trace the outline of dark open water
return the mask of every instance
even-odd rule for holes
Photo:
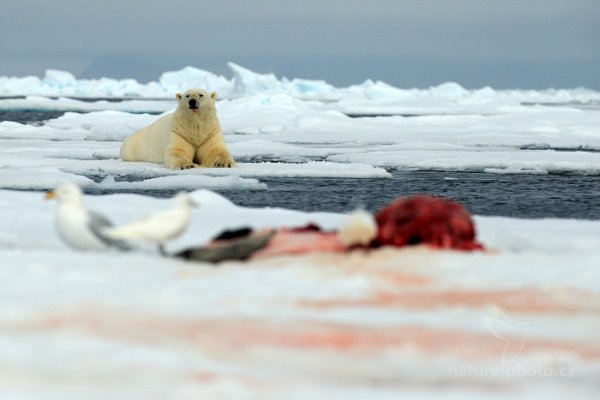
[[[442,196],[455,200],[466,206],[472,212],[479,215],[496,215],[535,218],[547,217],[600,219],[600,176],[530,175],[503,175],[480,173],[450,172],[425,172],[393,171],[393,179],[321,179],[309,178],[269,179],[261,178],[268,186],[268,191],[222,191],[221,193],[237,204],[256,207],[273,206],[312,211],[348,211],[360,206],[371,211],[375,211],[397,197],[417,194],[428,194]]]
[[[37,111],[33,110],[29,111],[11,110],[0,110],[0,121],[11,121],[18,122],[22,124],[41,125],[45,121],[62,116],[64,113],[64,111]]]
[[[347,212],[359,206],[373,212],[397,197],[418,194],[427,194],[443,196],[460,202],[476,215],[492,215],[531,218],[554,217],[565,218],[600,219],[600,176],[568,175],[507,175],[465,172],[392,171],[393,179],[307,178],[261,178],[260,180],[268,185],[268,190],[224,190],[218,191],[238,205],[254,207],[282,207],[307,211],[324,211]],[[8,120],[37,125],[43,120],[60,116],[62,112],[46,112],[0,111],[0,121]],[[143,191],[138,193],[162,197],[172,196],[174,192]]]

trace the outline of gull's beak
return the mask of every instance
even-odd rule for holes
[[[54,191],[49,191],[47,192],[46,192],[44,197],[46,201],[49,200],[55,199],[56,197],[56,192]]]

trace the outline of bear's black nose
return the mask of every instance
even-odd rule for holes
[[[189,103],[189,107],[193,109],[198,108],[197,102],[198,101],[194,99],[190,99],[188,103]]]

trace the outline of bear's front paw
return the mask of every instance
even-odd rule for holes
[[[184,165],[180,166],[180,169],[183,170],[191,169],[196,167],[196,165],[194,164],[187,164],[189,165]]]
[[[223,157],[215,160],[214,164],[213,162],[213,167],[218,168],[230,168],[234,166],[235,164],[233,160],[229,157]]]

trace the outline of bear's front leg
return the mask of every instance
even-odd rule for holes
[[[190,169],[198,166],[193,162],[194,150],[191,145],[187,146],[177,143],[175,144],[171,144],[166,148],[165,155],[165,163],[170,169],[174,170],[185,169]]]

